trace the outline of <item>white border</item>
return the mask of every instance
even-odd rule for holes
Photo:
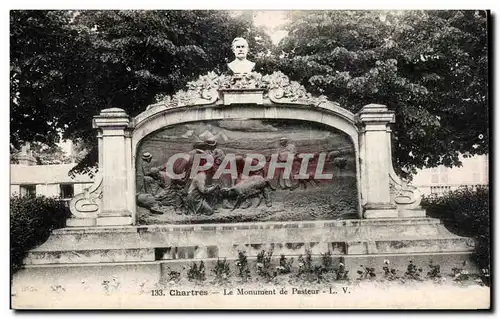
[[[2,10],[0,18],[2,29],[1,35],[2,45],[1,49],[2,59],[1,70],[3,75],[2,100],[5,104],[0,113],[2,117],[2,129],[0,149],[7,153],[9,141],[9,88],[7,75],[9,71],[9,32],[9,9],[110,9],[114,8],[129,9],[226,9],[236,10],[251,9],[257,10],[316,9],[473,9],[492,9],[493,15],[498,15],[499,0],[489,0],[473,1],[467,0],[441,1],[432,0],[410,1],[390,1],[386,0],[368,1],[358,1],[354,0],[333,2],[322,0],[318,0],[275,2],[263,0],[255,0],[243,2],[205,1],[186,0],[173,2],[165,1],[109,1],[97,0],[75,1],[48,1],[38,2],[34,1],[19,0],[1,2]],[[10,284],[8,280],[9,266],[9,228],[9,208],[8,204],[9,184],[8,177],[1,186],[3,222],[5,228],[2,233],[4,246],[0,287],[3,313],[9,317],[14,315],[12,311],[8,311],[9,305]],[[199,313],[202,317],[236,316],[247,316],[242,313],[235,313],[215,314]],[[9,176],[9,165],[8,154],[4,154],[1,158],[5,175]],[[455,314],[443,313],[434,314],[421,313],[427,317],[455,317]],[[499,32],[495,30],[491,49],[495,52]],[[123,316],[125,313],[103,314],[94,314],[93,317]],[[273,317],[288,316],[293,314],[256,314],[260,317],[268,315]],[[498,76],[498,61],[495,62],[495,69],[490,72]],[[500,92],[498,78],[492,91]],[[499,137],[495,136],[495,146],[498,151],[500,144]],[[498,229],[499,217],[495,217],[494,229]],[[74,313],[64,314],[73,317],[83,316],[82,314]],[[500,112],[497,110],[493,120],[497,123]],[[344,315],[354,315],[354,313],[348,313],[342,314],[336,313],[335,316]],[[495,21],[494,28],[498,30],[499,21]],[[169,313],[168,317],[175,317],[179,314]],[[493,197],[498,198],[498,188]],[[305,313],[297,313],[293,315],[301,316]],[[332,316],[328,312],[321,315]],[[386,317],[387,313],[377,314]],[[365,312],[362,316],[371,315]],[[498,252],[498,245],[494,255]],[[499,264],[498,257],[495,264]],[[491,271],[496,272],[497,267]],[[496,109],[496,104],[491,106]],[[51,312],[46,315],[53,315]],[[492,213],[496,212],[492,208]],[[158,314],[162,316],[167,314]]]

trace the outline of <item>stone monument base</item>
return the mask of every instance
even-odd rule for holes
[[[440,220],[431,218],[391,218],[391,219],[285,222],[185,225],[108,226],[96,227],[74,227],[55,230],[44,244],[30,251],[25,259],[25,268],[15,274],[18,279],[37,278],[86,280],[109,276],[126,276],[143,280],[163,280],[167,269],[179,269],[195,261],[204,260],[207,270],[218,258],[237,259],[238,251],[245,251],[250,261],[254,260],[260,251],[273,249],[273,256],[278,259],[281,254],[295,259],[309,249],[316,264],[320,264],[321,255],[329,251],[336,263],[342,262],[354,276],[360,265],[374,267],[380,274],[385,260],[389,260],[392,268],[397,268],[402,275],[411,260],[418,266],[427,269],[430,261],[441,266],[441,273],[450,273],[453,267],[466,269],[473,274],[479,271],[470,260],[473,256],[475,243],[472,238],[460,237],[448,231]]]

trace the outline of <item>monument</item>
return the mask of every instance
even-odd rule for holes
[[[209,73],[188,84],[185,90],[161,99],[133,119],[120,108],[103,109],[92,121],[98,137],[99,173],[94,185],[71,200],[72,218],[68,219],[66,228],[55,230],[47,242],[30,251],[25,261],[25,273],[55,271],[58,277],[71,278],[113,273],[117,274],[133,271],[138,281],[147,278],[154,280],[164,279],[168,268],[195,260],[234,259],[242,249],[253,258],[263,249],[272,248],[276,255],[296,256],[308,250],[316,256],[329,251],[337,262],[349,266],[381,264],[386,257],[405,266],[409,260],[439,260],[453,258],[458,262],[469,259],[474,249],[474,240],[451,234],[439,220],[427,217],[421,206],[418,190],[399,178],[393,170],[391,155],[391,124],[397,121],[393,112],[383,105],[369,104],[354,114],[323,97],[314,97],[302,86],[279,71],[265,75],[253,71],[254,63],[247,60],[248,44],[243,38],[236,38],[231,45],[237,59],[227,65],[233,74]]]

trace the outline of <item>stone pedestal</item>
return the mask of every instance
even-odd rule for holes
[[[467,261],[471,271],[477,271],[472,260],[475,247],[475,238],[461,237],[449,231],[443,222],[430,218],[391,218],[389,219],[363,219],[323,221],[274,222],[236,224],[166,225],[88,227],[56,229],[45,243],[29,251],[24,261],[25,267],[31,269],[43,267],[51,274],[46,277],[53,279],[61,268],[76,268],[74,274],[79,276],[80,269],[86,269],[98,266],[113,268],[118,272],[123,265],[139,267],[149,267],[153,264],[178,263],[184,266],[203,260],[207,269],[211,269],[210,262],[219,259],[237,260],[239,251],[245,251],[249,260],[253,260],[263,250],[273,249],[276,259],[282,254],[290,258],[296,258],[307,251],[317,258],[329,251],[333,258],[341,258],[349,262],[349,271],[354,274],[359,265],[368,262],[381,272],[385,259],[391,260],[391,265],[399,264],[400,269],[404,269],[412,259],[420,267],[427,267],[429,260],[437,261],[442,260],[441,272],[451,273],[451,268],[463,265],[463,261]]]
[[[130,186],[130,171],[133,170],[132,165],[131,147],[130,136],[127,130],[130,123],[130,119],[124,110],[117,108],[103,109],[99,115],[94,117],[93,122],[94,128],[98,128],[100,132],[99,155],[99,168],[102,175],[102,200],[101,205],[96,222],[96,226],[113,225],[129,225],[133,223],[129,198],[135,195]]]
[[[362,128],[360,134],[361,179],[363,194],[364,218],[387,218],[398,217],[398,213],[396,205],[391,201],[390,186],[391,155],[387,137],[387,127],[389,123],[394,122],[394,112],[388,110],[386,106],[375,104],[369,104],[362,108],[358,115]]]

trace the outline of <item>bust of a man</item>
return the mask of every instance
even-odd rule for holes
[[[255,67],[255,63],[247,60],[248,48],[248,42],[243,38],[239,37],[232,40],[232,50],[235,56],[235,60],[229,63],[228,64],[228,68],[235,74],[242,74],[251,73],[254,67]]]

